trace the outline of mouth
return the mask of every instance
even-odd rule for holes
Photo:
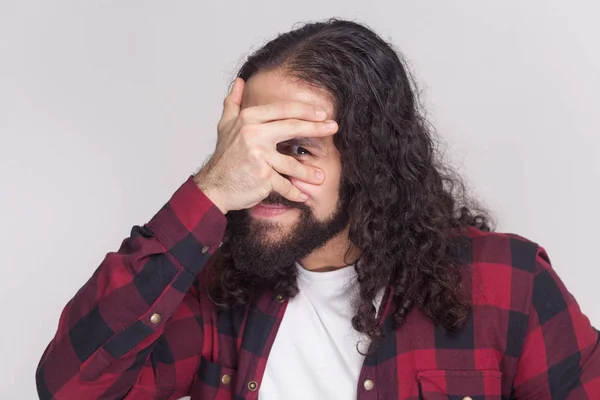
[[[258,217],[275,217],[283,214],[293,208],[285,206],[278,204],[268,204],[261,202],[250,209],[251,215]]]

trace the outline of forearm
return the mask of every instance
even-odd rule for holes
[[[124,240],[118,252],[108,254],[98,269],[67,305],[62,313],[56,335],[44,353],[36,375],[40,398],[75,398],[79,395],[92,399],[100,396],[107,390],[117,392],[133,385],[145,358],[149,355],[152,345],[162,333],[165,324],[177,308],[199,272],[220,244],[226,224],[225,217],[189,179],[147,225],[134,227],[129,238]]]

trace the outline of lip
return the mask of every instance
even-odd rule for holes
[[[280,215],[291,209],[290,207],[280,206],[282,205],[267,204],[259,203],[250,209],[252,215],[256,216],[265,217],[272,217]]]

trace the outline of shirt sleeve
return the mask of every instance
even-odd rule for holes
[[[539,248],[536,258],[527,331],[514,382],[514,395],[516,399],[600,399],[600,351],[599,332],[591,324],[589,320],[582,312],[576,301],[552,268],[549,258],[543,248]]]
[[[200,271],[221,243],[226,224],[226,217],[197,187],[190,177],[174,194],[167,204],[145,225],[133,227],[130,237],[124,240],[119,250],[108,254],[93,275],[68,303],[62,312],[56,333],[40,360],[36,373],[36,384],[40,399],[75,399],[122,398],[135,383],[141,369],[152,350],[152,346],[162,334],[165,324],[174,313]],[[193,374],[194,370],[179,372]],[[181,379],[189,381],[192,376]]]

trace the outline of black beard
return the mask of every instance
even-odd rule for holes
[[[332,238],[341,232],[347,225],[349,220],[347,202],[340,198],[333,213],[324,221],[318,220],[308,206],[303,203],[292,202],[273,192],[263,202],[269,204],[278,204],[300,210],[299,220],[291,230],[280,237],[270,238],[271,230],[280,228],[270,222],[252,218],[249,214],[249,210],[230,211],[227,215],[228,222],[227,226],[230,254],[236,271],[247,279],[267,285],[271,282],[276,282],[280,276],[287,275],[295,268],[294,263],[300,260],[324,245]]]

